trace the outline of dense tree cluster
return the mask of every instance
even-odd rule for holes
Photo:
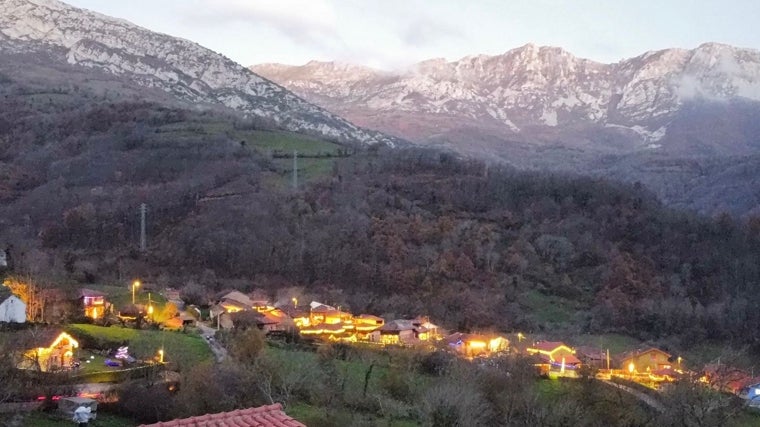
[[[0,105],[0,174],[7,178],[0,181],[2,244],[14,244],[19,269],[68,281],[109,281],[133,274],[194,282],[187,294],[202,303],[204,289],[219,290],[233,281],[264,289],[273,295],[284,286],[297,286],[356,312],[404,315],[428,314],[452,329],[554,330],[559,327],[580,332],[618,331],[646,339],[674,336],[687,343],[706,339],[751,346],[760,351],[759,313],[755,308],[760,302],[760,220],[753,218],[740,223],[726,216],[710,219],[667,209],[639,185],[618,184],[597,179],[516,170],[465,160],[434,150],[372,150],[336,160],[331,175],[294,192],[278,184],[284,178],[266,155],[241,145],[237,133],[257,126],[212,112],[200,113],[143,102],[114,102],[66,88],[38,92],[6,83]],[[149,203],[149,253],[141,258],[135,250],[139,230],[137,210],[140,203]]]

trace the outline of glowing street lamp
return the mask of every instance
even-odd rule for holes
[[[151,316],[151,319],[154,311],[154,308],[152,304],[151,294],[150,292],[148,293],[149,301],[147,312],[150,318]]]
[[[293,303],[295,308],[297,308],[298,299],[295,297],[293,297],[292,300]]]
[[[140,286],[141,284],[139,280],[135,280],[132,284],[132,303],[134,306],[135,302],[135,292],[136,288]]]
[[[163,349],[159,349],[158,351],[159,359],[159,363],[164,363],[164,351]]]
[[[526,337],[520,332],[519,331],[517,335],[518,339],[518,342],[520,342]]]

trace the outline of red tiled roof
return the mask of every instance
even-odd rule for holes
[[[306,427],[305,425],[288,416],[283,412],[281,404],[273,404],[254,408],[242,409],[229,412],[210,414],[188,418],[142,425],[139,427]]]

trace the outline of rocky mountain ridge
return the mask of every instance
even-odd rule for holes
[[[433,140],[443,134],[464,129],[474,129],[504,138],[528,141],[578,140],[577,145],[604,148],[595,139],[618,139],[625,150],[657,149],[667,144],[669,129],[680,120],[686,106],[693,104],[760,101],[760,51],[707,42],[693,50],[671,49],[649,52],[610,65],[576,57],[561,48],[526,45],[495,56],[477,55],[450,62],[442,59],[423,61],[404,71],[386,72],[352,65],[312,61],[302,66],[286,66],[279,64],[264,64],[250,67],[257,73],[281,84],[303,97],[364,126],[392,133],[420,142]]]
[[[217,53],[189,41],[149,31],[128,22],[70,6],[55,0],[4,0],[0,5],[0,52],[10,53],[49,54],[55,59],[74,65],[105,71],[151,89],[160,89],[188,103],[235,109],[252,117],[263,118],[289,130],[313,134],[330,139],[353,143],[394,145],[398,141],[374,131],[362,129],[335,115],[300,98],[289,91],[253,73],[244,67]]]

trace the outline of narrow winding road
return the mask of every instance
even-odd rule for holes
[[[629,387],[606,380],[600,380],[605,383],[612,386],[624,391],[634,396],[651,407],[659,412],[663,412],[664,408],[662,404],[657,400],[651,396],[647,394]]]
[[[210,327],[198,321],[197,325],[201,332],[201,334],[211,349],[215,356],[217,362],[221,362],[226,359],[227,355],[226,349],[215,340],[214,336],[216,332],[216,329]]]

